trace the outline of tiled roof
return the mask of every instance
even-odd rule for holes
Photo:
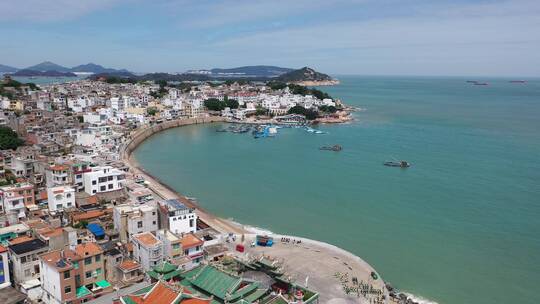
[[[0,246],[0,253],[6,252],[8,250],[6,248],[1,245]]]
[[[118,267],[122,270],[123,270],[127,271],[136,269],[140,267],[140,264],[135,261],[134,261],[130,259],[126,259],[128,260],[124,260]]]
[[[84,257],[91,256],[103,253],[101,249],[97,244],[92,242],[90,242],[86,243],[80,244],[75,247],[75,251],[79,256]]]
[[[133,236],[135,238],[141,243],[147,246],[153,246],[159,242],[159,241],[153,234],[149,232],[145,232],[145,233],[138,234]]]
[[[192,234],[188,234],[181,238],[181,240],[182,248],[185,250],[193,247],[202,245],[204,242]]]
[[[79,221],[84,220],[97,218],[101,216],[105,215],[105,212],[100,210],[89,210],[91,211],[84,212],[79,214],[73,215],[73,221]]]
[[[25,235],[24,235],[13,239],[9,240],[9,244],[12,245],[18,244],[29,241],[34,239],[35,238]]]

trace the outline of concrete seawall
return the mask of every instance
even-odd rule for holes
[[[153,135],[162,131],[169,129],[188,125],[208,123],[217,122],[223,122],[226,120],[221,117],[208,117],[206,118],[195,118],[176,120],[166,121],[161,123],[146,127],[138,129],[132,132],[129,136],[129,140],[124,144],[123,149],[121,149],[121,159],[125,160],[129,158],[131,154],[140,144]]]

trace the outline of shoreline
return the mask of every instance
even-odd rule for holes
[[[268,233],[277,238],[288,237],[300,240],[308,244],[315,244],[325,249],[331,253],[339,254],[348,257],[365,270],[376,273],[382,285],[382,289],[386,297],[386,303],[421,303],[416,296],[397,291],[391,287],[387,288],[388,284],[371,265],[355,254],[332,244],[321,241],[295,236],[288,236],[273,232],[264,228],[246,225],[214,215],[200,207],[198,203],[181,194],[165,183],[142,168],[132,154],[137,148],[141,144],[149,138],[156,134],[169,129],[190,125],[220,122],[230,123],[221,117],[208,117],[199,119],[189,119],[170,121],[136,130],[130,134],[128,142],[123,145],[120,150],[120,158],[129,168],[131,174],[137,175],[142,177],[149,183],[148,188],[155,194],[163,199],[177,199],[188,206],[195,209],[199,219],[212,228],[222,233],[228,234],[231,233],[251,236],[262,233]],[[393,289],[397,297],[389,297]],[[398,296],[403,294],[405,298]],[[426,303],[434,303],[427,300]],[[357,299],[361,303],[360,298]]]

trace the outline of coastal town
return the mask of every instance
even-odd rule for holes
[[[283,123],[344,122],[350,120],[350,111],[339,101],[318,90],[278,83],[234,82],[209,83],[193,82],[169,83],[165,81],[130,82],[115,78],[102,78],[43,85],[23,84],[6,75],[1,82],[0,113],[0,303],[326,303],[338,298],[344,303],[405,303],[407,298],[386,285],[374,269],[359,258],[332,245],[298,237],[267,233],[219,218],[199,208],[194,200],[180,195],[138,166],[130,154],[145,139],[162,130],[197,123],[230,122],[276,124]]]

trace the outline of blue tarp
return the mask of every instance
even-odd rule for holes
[[[105,235],[105,232],[102,227],[98,224],[94,223],[91,223],[87,225],[87,229],[93,234],[96,236],[94,237],[101,237]]]

